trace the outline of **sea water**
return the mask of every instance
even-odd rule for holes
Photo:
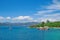
[[[0,40],[60,40],[60,30],[56,29],[45,30],[41,30],[34,28],[29,28],[26,26],[0,26]]]

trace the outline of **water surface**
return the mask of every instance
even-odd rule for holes
[[[39,30],[35,28],[29,28],[25,26],[10,26],[12,27],[4,26],[0,26],[0,40],[60,40],[60,30],[56,29],[55,31],[55,29],[45,30]]]

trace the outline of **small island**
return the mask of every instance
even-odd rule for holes
[[[42,30],[46,30],[50,28],[59,29],[60,29],[60,21],[50,22],[52,21],[47,20],[46,22],[42,22],[38,24],[32,25],[31,24],[30,28],[37,28]]]

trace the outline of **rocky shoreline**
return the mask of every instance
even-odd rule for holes
[[[37,29],[42,30],[49,30],[49,28],[56,29],[60,29],[60,27],[51,27],[45,26],[47,27],[37,27]]]

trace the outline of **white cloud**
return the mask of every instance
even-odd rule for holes
[[[4,17],[0,16],[0,20],[4,20]]]
[[[17,16],[19,17],[15,17],[11,20],[21,20],[25,18],[22,16]]]
[[[60,3],[58,4],[53,4],[49,6],[47,6],[47,9],[51,9],[52,11],[52,9],[56,10],[60,10]]]
[[[48,20],[53,22],[57,20],[56,19],[48,18],[43,19],[42,17],[41,21],[42,19],[41,23],[42,21],[46,22]]]
[[[2,20],[2,23],[4,19],[4,22],[35,22],[37,21],[32,18],[34,17],[29,16],[24,16],[12,17],[14,18],[10,17],[1,17],[0,15],[0,23]]]
[[[51,14],[45,15],[36,19],[41,22],[43,21],[46,22],[48,20],[53,22],[56,21],[60,21],[60,13],[54,13],[56,14]]]
[[[58,0],[52,0],[53,4],[47,6],[43,6],[45,7],[43,8],[47,10],[37,11],[37,14],[33,14],[36,15],[44,15],[46,13],[51,13],[59,10],[60,12],[60,2],[59,4]]]
[[[56,17],[60,16],[60,13],[54,13],[56,14],[52,14],[44,15],[44,17]]]
[[[6,17],[7,20],[11,20],[11,17]]]
[[[52,0],[53,4],[50,5],[45,8],[49,9],[60,10],[60,1],[58,0]]]
[[[43,11],[38,11],[37,14],[33,14],[36,15],[45,15],[45,14],[54,12],[56,10],[41,10]]]
[[[34,20],[34,18],[30,16],[20,16],[12,18],[12,21],[17,22],[36,22],[36,20]]]
[[[33,15],[41,16],[42,17],[38,18],[38,20],[43,21],[49,20],[52,21],[59,21],[60,19],[60,12],[56,12],[56,11],[60,11],[60,1],[58,0],[52,0],[53,3],[47,6],[44,6],[44,8],[42,8],[47,10],[43,10],[37,11],[37,13]]]
[[[13,20],[22,20],[27,19],[28,20],[32,20],[33,18],[29,16],[19,16],[12,19]]]

